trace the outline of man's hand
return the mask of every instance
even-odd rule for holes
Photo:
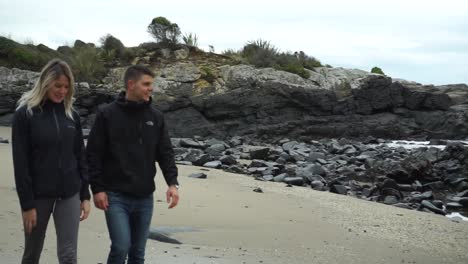
[[[88,200],[83,200],[80,207],[81,209],[80,221],[82,221],[88,218],[90,211],[90,201]]]
[[[168,208],[170,209],[173,208],[178,205],[179,197],[178,190],[175,185],[170,185],[168,189],[166,194],[167,202],[167,203],[171,203],[170,204]]]
[[[107,194],[104,192],[100,192],[95,194],[94,194],[93,198],[95,206],[100,209],[106,211],[108,208],[109,207],[108,198]]]
[[[36,227],[37,221],[37,216],[36,209],[34,208],[26,211],[23,211],[22,214],[23,219],[24,229],[27,234],[31,234],[32,230]]]

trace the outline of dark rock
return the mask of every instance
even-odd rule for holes
[[[260,159],[262,160],[267,158],[270,150],[269,148],[251,148],[249,152],[250,154],[250,158],[253,159]]]
[[[430,199],[434,196],[433,195],[432,191],[428,191],[421,194],[415,194],[410,197],[410,201],[413,202],[421,202],[421,201]]]
[[[230,172],[236,173],[247,174],[247,170],[246,172],[241,166],[237,165],[231,165],[233,166],[229,166],[226,170]]]
[[[274,181],[277,182],[284,182],[284,181],[287,176],[287,174],[285,173],[281,173],[283,174],[280,174],[274,177]]]
[[[212,160],[212,158],[211,156],[207,154],[203,154],[203,153],[201,150],[191,149],[189,153],[185,156],[184,160],[192,162],[194,166],[202,166],[206,163]]]
[[[259,193],[263,193],[263,190],[260,188],[256,188],[252,191]]]
[[[337,184],[330,186],[330,192],[331,192],[343,195],[347,195],[348,190],[347,189],[345,186]]]
[[[302,177],[286,177],[283,179],[283,183],[284,182],[288,184],[299,186],[302,186],[304,183],[304,181]]]
[[[398,189],[398,190],[408,192],[414,191],[416,190],[413,185],[407,184],[399,184],[397,185]]]
[[[389,196],[387,196],[385,197],[383,202],[386,204],[391,205],[395,204],[399,202],[399,198],[395,196],[391,195]]]
[[[424,200],[421,202],[421,206],[424,208],[426,208],[435,213],[443,215],[446,215],[446,211],[443,210],[439,208],[434,205],[428,200]]]
[[[300,144],[296,141],[293,141],[285,143],[282,145],[283,150],[289,152],[289,151],[294,149],[296,146]]]
[[[295,161],[305,161],[306,159],[305,155],[304,155],[299,152],[294,150],[290,150],[289,153],[290,157]]]
[[[441,181],[435,181],[437,182],[433,182],[426,184],[423,185],[424,188],[429,188],[433,190],[442,190],[446,189],[446,188],[445,184]]]
[[[462,197],[458,199],[458,203],[459,203],[465,207],[466,208],[468,208],[468,197]]]
[[[253,160],[252,161],[249,166],[250,168],[255,167],[255,168],[258,167],[269,167],[268,163],[266,161],[262,160],[255,159]]]
[[[323,165],[328,163],[326,160],[322,159],[317,159],[317,163],[322,164]]]
[[[148,238],[151,239],[166,243],[175,244],[182,244],[181,242],[177,240],[170,237],[169,238],[169,234],[163,230],[159,230],[158,228],[150,228]]]
[[[388,188],[397,189],[397,190],[399,189],[399,185],[397,184],[395,180],[391,179],[385,179],[383,183],[382,184],[381,188],[383,189]]]
[[[214,168],[220,168],[222,164],[221,161],[210,161],[212,162],[208,162],[203,165],[203,167]]]
[[[281,158],[279,158],[275,161],[280,164],[286,164],[287,162],[288,161],[284,159],[280,157]]]
[[[403,203],[395,203],[397,204],[393,204],[393,206],[406,209],[411,209],[409,210],[413,209],[409,204]]]
[[[191,139],[187,139],[185,138],[180,140],[180,146],[182,147],[191,148],[204,149],[205,147],[205,146],[198,142]]]
[[[446,204],[447,209],[456,210],[463,208],[463,205],[457,202],[450,202]]]
[[[218,156],[222,155],[222,152],[226,149],[224,144],[213,144],[205,150],[206,152],[207,153],[212,156]]]
[[[460,197],[468,197],[468,190],[464,190],[464,191],[457,193],[457,195],[455,196]]]
[[[207,175],[203,173],[194,173],[188,176],[191,178],[204,179],[208,178],[207,177]]]
[[[236,159],[233,157],[229,155],[228,155],[221,157],[220,160],[223,164],[228,165],[234,165],[238,163]]]
[[[468,192],[468,182],[466,181],[461,181],[457,186],[456,190],[459,192],[460,192],[467,190]]]
[[[403,198],[403,194],[398,190],[393,188],[382,188],[380,191],[382,195],[387,196],[393,196],[398,198],[398,202],[399,201]]]
[[[310,183],[311,187],[315,190],[323,190],[324,186],[325,186],[323,182],[318,180],[315,180]]]
[[[443,209],[444,203],[442,201],[438,200],[434,200],[430,202],[435,206],[440,209]]]
[[[419,192],[421,192],[423,190],[423,186],[417,179],[412,185],[413,189]]]
[[[307,161],[310,162],[315,162],[319,159],[325,159],[325,154],[320,152],[310,152],[308,158],[307,156]]]
[[[274,176],[272,175],[265,175],[261,178],[263,178],[263,180],[268,181],[273,181],[274,180]]]
[[[205,142],[205,146],[210,147],[212,147],[214,145],[223,145],[224,149],[229,148],[229,145],[222,141],[217,139],[211,138],[213,139],[210,139],[206,141]]]
[[[229,145],[232,147],[238,146],[242,145],[243,141],[241,137],[237,136],[233,137],[229,142]]]
[[[244,159],[247,160],[251,159],[251,157],[249,153],[241,153],[240,155],[240,159]]]
[[[310,177],[314,175],[318,175],[325,176],[326,174],[326,172],[324,168],[320,165],[316,164],[311,164],[313,165],[308,165],[305,167],[300,167],[296,169],[296,175],[301,177],[306,178]]]
[[[281,152],[279,155],[279,157],[285,160],[286,161],[290,160],[291,158],[291,157],[288,153],[284,152]]]

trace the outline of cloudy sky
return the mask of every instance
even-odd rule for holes
[[[54,48],[63,45],[70,45],[77,39],[97,43],[100,37],[109,33],[120,39],[127,46],[134,46],[152,39],[145,29],[154,17],[163,16],[178,24],[183,33],[192,32],[198,34],[200,47],[207,50],[209,45],[213,45],[217,53],[227,49],[239,49],[248,41],[261,38],[269,41],[283,51],[302,51],[317,58],[323,63],[336,67],[357,68],[369,71],[374,66],[380,66],[387,75],[428,84],[468,83],[468,0],[423,1],[397,0],[354,0],[300,1],[296,0],[280,1],[273,0],[265,1],[244,0],[228,1],[199,1],[111,0],[81,0],[77,1],[55,0],[0,0],[0,34],[24,42],[42,43]]]

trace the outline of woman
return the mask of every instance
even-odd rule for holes
[[[46,231],[50,216],[53,215],[57,237],[57,252],[60,263],[77,263],[77,240],[79,221],[87,219],[90,209],[90,197],[83,139],[79,115],[73,109],[72,104],[75,91],[73,75],[67,63],[58,59],[53,59],[42,70],[40,76],[32,90],[25,93],[20,99],[13,119],[12,132],[12,139],[14,170],[16,187],[22,212],[25,236],[25,246],[22,263],[38,263],[43,246]]]

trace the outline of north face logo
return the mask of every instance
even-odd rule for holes
[[[153,126],[154,125],[152,121],[147,121],[146,124],[150,126]]]

